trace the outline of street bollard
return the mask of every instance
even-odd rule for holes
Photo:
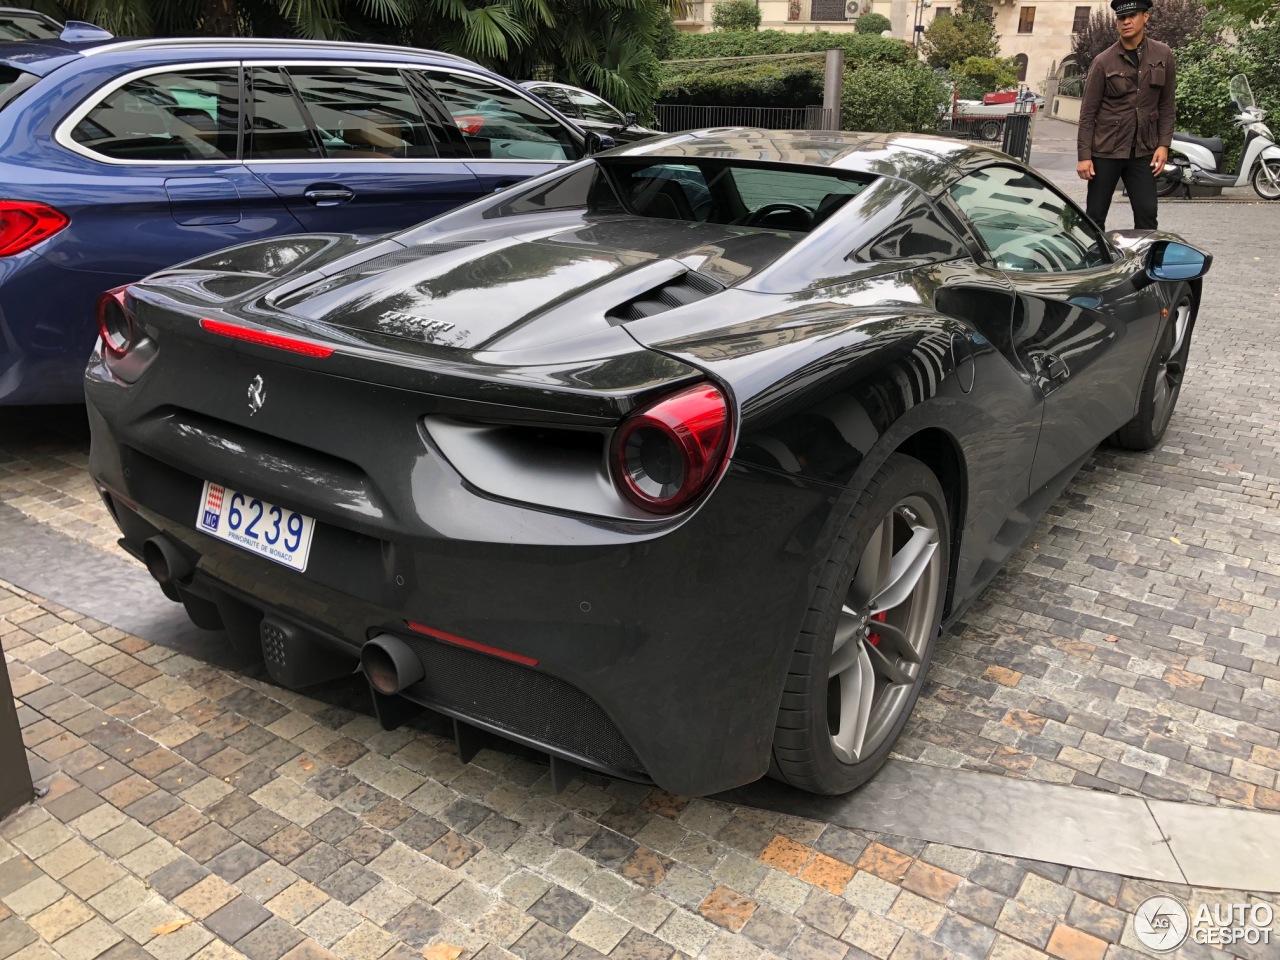
[[[0,819],[33,799],[34,792],[7,668],[0,662]]]

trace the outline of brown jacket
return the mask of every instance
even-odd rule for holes
[[[1158,146],[1170,147],[1175,121],[1175,60],[1170,46],[1147,37],[1144,41],[1137,69],[1122,55],[1123,47],[1117,42],[1095,57],[1088,70],[1078,129],[1078,159],[1082,161],[1095,158],[1116,159],[1151,155]]]

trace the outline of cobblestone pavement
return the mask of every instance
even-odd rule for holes
[[[945,960],[949,958],[1135,960],[1142,956],[1129,919],[1139,903],[1159,891],[1191,904],[1262,903],[1247,893],[1153,883],[858,831],[586,776],[557,796],[544,766],[500,752],[482,751],[469,766],[458,763],[450,741],[421,730],[382,731],[370,717],[204,665],[0,582],[0,630],[35,776],[50,792],[0,825],[0,956],[20,960],[326,960],[433,960],[461,958],[543,960],[666,960],[696,956],[714,960]],[[1168,956],[1214,960],[1230,954],[1190,942]],[[1235,947],[1233,956],[1262,960],[1274,947]]]

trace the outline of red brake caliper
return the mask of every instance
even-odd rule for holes
[[[878,646],[882,640],[879,634],[872,632],[866,637],[872,646]],[[872,615],[871,620],[874,622],[886,623],[887,617],[887,612],[882,612]]]

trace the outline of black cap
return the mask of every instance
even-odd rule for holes
[[[1151,9],[1152,5],[1152,0],[1110,0],[1110,5],[1113,11],[1117,15],[1128,14],[1147,11]]]

